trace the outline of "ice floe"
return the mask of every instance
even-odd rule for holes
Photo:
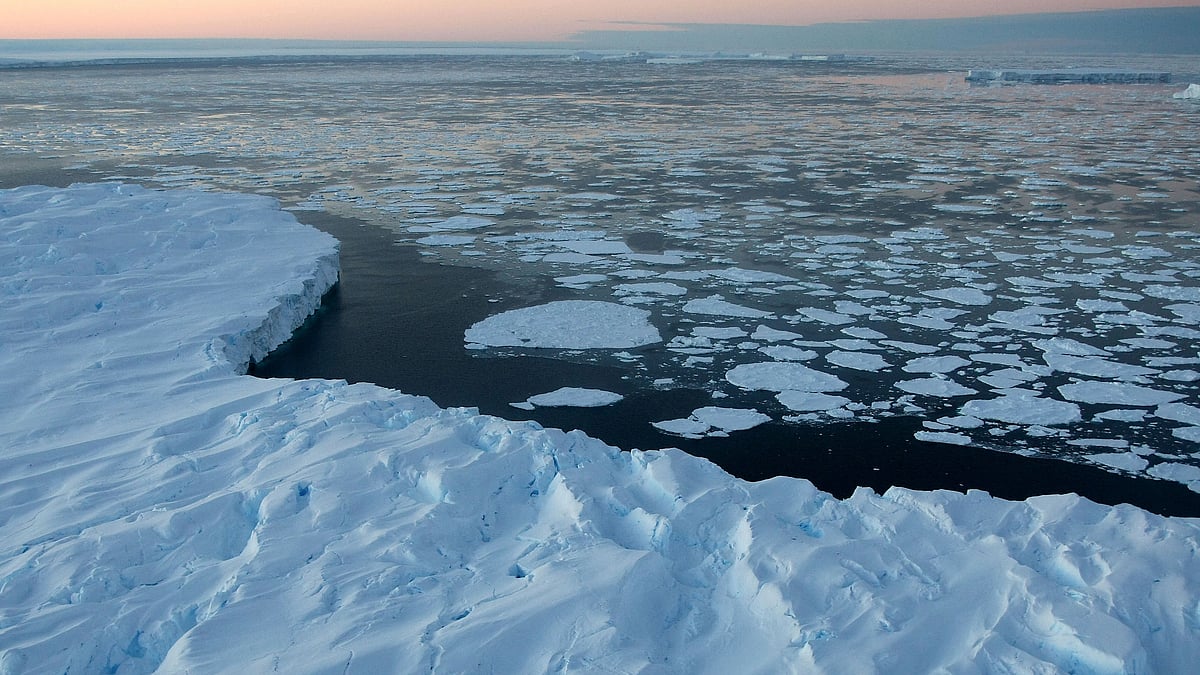
[[[849,385],[835,376],[808,367],[798,363],[784,362],[758,362],[738,365],[726,373],[727,381],[741,388],[752,390],[763,390],[779,392],[789,391],[812,392],[824,392],[841,391]]]
[[[603,390],[572,387],[563,387],[554,391],[532,396],[527,399],[527,403],[537,407],[600,407],[610,405],[623,400],[623,395]]]
[[[649,321],[649,311],[615,303],[596,301],[568,300],[512,310],[486,318],[465,330],[466,343],[492,347],[520,347],[554,349],[609,349],[632,348],[660,342],[662,338],[657,330]]]
[[[729,432],[746,430],[771,421],[771,417],[755,410],[707,406],[693,411],[689,417],[652,423],[655,428],[667,433],[690,438],[698,438],[706,436],[726,436]]]
[[[1081,411],[1075,403],[1040,397],[1033,393],[1011,390],[998,398],[967,401],[962,407],[962,415],[1020,425],[1044,425],[1049,426],[1070,424],[1081,420]]]

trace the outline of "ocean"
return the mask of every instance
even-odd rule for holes
[[[980,489],[1008,498],[1071,490],[1106,503],[1132,502],[1160,512],[1200,514],[1200,452],[1200,260],[1200,162],[1192,139],[1200,106],[1173,97],[1200,68],[1187,58],[1073,59],[875,55],[868,59],[647,61],[645,55],[582,61],[562,53],[236,53],[121,55],[72,52],[69,59],[10,62],[0,70],[0,185],[90,180],[271,195],[300,219],[343,240],[343,279],[322,310],[290,343],[254,367],[255,375],[364,380],[494,415],[583,431],[624,449],[680,447],[749,480],[792,474],[842,496],[857,486]],[[468,344],[465,332],[486,319],[563,300],[586,300],[642,309],[662,339],[626,349],[516,347]],[[1180,74],[1169,84],[978,87],[965,82],[966,68],[1065,67],[1154,69]],[[528,399],[564,387],[604,390],[625,398],[605,407],[538,407]],[[748,429],[711,423],[713,411],[754,411],[770,420]],[[740,377],[756,363],[791,380]],[[836,380],[814,388],[809,372]]]

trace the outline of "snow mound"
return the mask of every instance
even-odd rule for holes
[[[598,301],[569,300],[513,310],[489,317],[468,328],[465,333],[466,342],[493,347],[505,346],[559,349],[580,349],[631,348],[661,342],[659,331],[649,321],[650,311],[614,303]]]
[[[1009,502],[976,492],[861,491],[836,501],[805,481],[783,477],[749,484],[681,451],[621,452],[583,435],[483,416],[367,384],[314,380],[260,380],[237,372],[294,328],[337,277],[337,244],[259,198],[187,192],[152,192],[125,186],[77,186],[64,190],[35,187],[0,192],[0,380],[6,383],[0,439],[0,666],[4,672],[545,672],[574,669],[608,672],[1188,672],[1200,659],[1200,566],[1200,523],[1064,495]],[[747,422],[748,412],[697,410],[697,421]],[[1163,464],[1160,472],[1190,477],[1184,465]],[[1189,417],[1179,404],[1164,404],[1161,414]],[[788,369],[788,384],[808,378]]]

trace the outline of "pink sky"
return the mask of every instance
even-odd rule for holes
[[[356,39],[416,41],[559,41],[577,32],[621,22],[805,25],[814,23],[899,18],[927,18],[1168,6],[1200,6],[1199,0],[1010,0],[1002,4],[989,0],[761,0],[745,3],[727,0],[419,0],[0,0],[0,38],[162,38],[207,37]]]

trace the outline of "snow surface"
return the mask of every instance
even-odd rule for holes
[[[318,380],[262,380],[239,374],[293,331],[337,277],[337,244],[260,198],[106,185],[0,191],[0,380],[6,383],[0,423],[0,671],[14,672],[543,672],[564,670],[655,673],[908,672],[1188,672],[1200,659],[1200,521],[1160,517],[1130,506],[1105,507],[1069,494],[1009,503],[979,492],[860,491],[836,501],[804,480],[780,478],[749,484],[681,451],[622,452],[582,435],[511,422],[370,385]],[[827,377],[794,364],[750,364],[729,381],[828,386]],[[1195,467],[1164,462],[1150,471],[1190,481]],[[1192,408],[1169,402],[1155,414],[1192,421]]]

